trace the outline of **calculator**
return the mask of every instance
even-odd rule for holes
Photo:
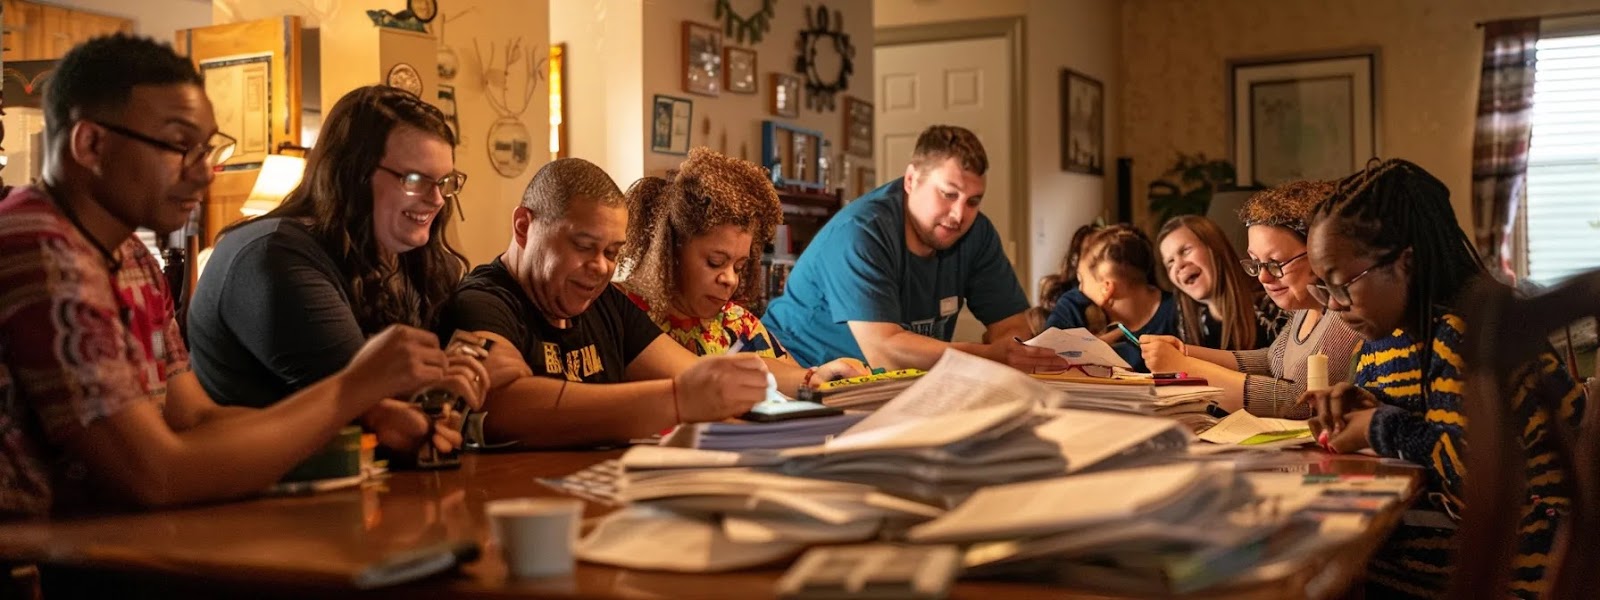
[[[907,545],[884,543],[815,547],[806,552],[777,583],[777,596],[786,600],[867,599],[941,599],[946,597],[960,570],[961,555],[954,545]]]

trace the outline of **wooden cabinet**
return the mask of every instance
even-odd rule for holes
[[[3,5],[4,41],[4,60],[11,61],[57,59],[78,44],[94,37],[118,32],[133,33],[133,20],[21,0],[0,0]]]

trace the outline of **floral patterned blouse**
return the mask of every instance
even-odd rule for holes
[[[652,318],[665,334],[684,347],[700,356],[724,354],[736,343],[740,343],[739,352],[752,352],[767,358],[786,358],[789,354],[770,333],[757,316],[739,304],[728,302],[718,317],[707,319],[666,315],[663,319]],[[640,309],[650,313],[649,303],[641,296],[628,291],[627,295]]]

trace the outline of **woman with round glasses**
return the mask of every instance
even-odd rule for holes
[[[1489,277],[1468,237],[1458,226],[1446,186],[1422,168],[1405,160],[1388,160],[1341,180],[1334,195],[1316,211],[1309,237],[1309,269],[1314,273],[1313,296],[1364,338],[1352,381],[1306,395],[1304,402],[1315,410],[1311,429],[1326,436],[1328,450],[1340,452],[1370,451],[1419,465],[1428,471],[1424,498],[1411,507],[1414,513],[1432,512],[1434,518],[1407,519],[1368,566],[1368,597],[1437,597],[1447,593],[1454,565],[1455,531],[1467,485],[1474,483],[1462,460],[1471,439],[1463,413],[1465,336],[1474,325],[1461,318],[1468,288]],[[1520,434],[1500,447],[1517,449],[1524,483],[1503,491],[1501,507],[1519,515],[1517,532],[1505,531],[1517,568],[1508,570],[1510,589],[1477,594],[1486,597],[1540,598],[1555,555],[1563,518],[1576,501],[1571,468],[1555,449],[1578,432],[1586,407],[1580,387],[1549,350],[1527,363],[1502,365],[1516,380],[1503,390],[1486,392],[1481,397],[1502,399],[1504,423],[1487,425],[1485,433],[1499,425]],[[1548,347],[1544,331],[1526,331],[1530,343]]]
[[[1328,358],[1327,376],[1330,384],[1347,379],[1352,354],[1360,338],[1339,319],[1330,319],[1305,286],[1314,281],[1305,258],[1308,224],[1315,207],[1334,191],[1331,182],[1301,181],[1256,193],[1241,207],[1240,216],[1247,228],[1248,258],[1239,261],[1245,273],[1258,279],[1273,303],[1293,314],[1268,347],[1254,350],[1226,351],[1185,343],[1171,336],[1142,336],[1141,349],[1146,363],[1155,371],[1183,371],[1224,389],[1222,408],[1231,411],[1242,409],[1259,416],[1302,419],[1310,416],[1310,407],[1297,403],[1306,388],[1307,358],[1320,353]]]
[[[1268,346],[1290,316],[1262,292],[1262,287],[1246,269],[1254,263],[1240,260],[1231,244],[1216,223],[1201,215],[1183,215],[1171,219],[1162,227],[1155,240],[1169,281],[1178,292],[1179,334],[1186,343],[1225,350],[1251,350]]]
[[[388,86],[368,86],[349,92],[329,110],[316,144],[308,154],[303,180],[275,210],[224,230],[198,282],[187,316],[192,365],[203,385],[220,404],[258,407],[270,404],[343,368],[370,336],[397,322],[431,330],[437,313],[463,275],[466,260],[443,237],[466,176],[454,169],[453,136],[441,111],[408,93]],[[434,430],[420,412],[398,399],[383,403],[362,417],[363,424],[389,435],[379,441],[394,449],[412,449],[433,432],[435,445],[446,451],[460,443],[456,431]],[[476,358],[452,351],[446,379],[436,383],[477,406],[488,384],[488,373]]]

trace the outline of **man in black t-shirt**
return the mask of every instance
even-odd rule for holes
[[[438,331],[469,330],[517,349],[532,375],[494,383],[484,405],[483,436],[488,442],[515,441],[534,447],[561,447],[620,441],[654,434],[677,424],[720,420],[740,415],[765,397],[766,374],[765,362],[751,354],[698,358],[663,334],[647,315],[610,284],[625,237],[628,215],[622,192],[604,171],[585,160],[568,158],[549,163],[535,174],[513,215],[513,235],[506,252],[489,263],[475,268],[462,282],[441,315]]]

